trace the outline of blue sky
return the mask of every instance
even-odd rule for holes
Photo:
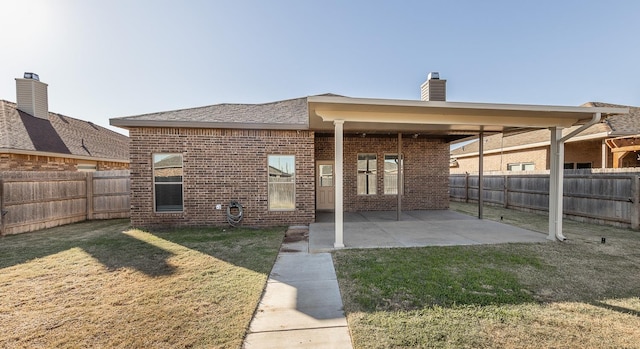
[[[451,101],[567,105],[579,105],[590,100],[640,106],[640,1],[543,1],[380,1],[284,0],[256,1],[0,0],[0,31],[2,38],[0,69],[0,99],[15,101],[15,79],[28,70],[39,74],[42,81],[49,84],[49,110],[107,126],[108,118],[221,103],[260,103],[330,92],[355,97],[419,99],[419,87],[430,71],[438,71],[447,82],[447,98]]]

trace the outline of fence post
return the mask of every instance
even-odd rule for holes
[[[640,176],[635,175],[631,177],[632,182],[631,185],[631,195],[632,195],[631,199],[633,201],[630,218],[631,224],[631,228],[635,230],[640,230]]]
[[[469,173],[467,172],[465,172],[465,202],[468,203],[469,201]]]
[[[93,194],[94,189],[93,182],[93,173],[87,171],[86,176],[86,212],[86,219],[88,220],[92,220],[94,215]]]
[[[504,195],[503,193],[504,199],[504,208],[508,208],[509,207],[508,200],[508,194],[509,190],[508,185],[508,175],[504,175]]]
[[[4,196],[4,180],[0,179],[0,236],[4,236],[5,234],[5,216],[6,214],[4,208],[5,208],[4,203],[5,203]]]

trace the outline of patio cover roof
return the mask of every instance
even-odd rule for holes
[[[345,248],[343,236],[344,227],[343,212],[343,139],[345,132],[398,133],[398,154],[402,154],[402,133],[433,135],[451,140],[469,135],[479,135],[481,145],[484,133],[502,132],[506,133],[526,129],[551,129],[551,165],[549,203],[549,239],[565,240],[562,231],[562,215],[564,143],[587,127],[601,121],[603,116],[629,113],[629,108],[601,107],[584,107],[502,104],[469,103],[451,102],[349,98],[333,96],[308,96],[309,128],[315,131],[333,132],[335,136],[334,176],[335,192],[335,248]],[[583,124],[583,126],[563,137],[561,129]],[[482,218],[482,184],[479,189],[479,218]],[[479,161],[480,182],[482,182],[482,171],[483,151],[481,146]],[[402,195],[398,194],[397,216],[399,221],[401,216],[401,199]],[[398,171],[398,183],[401,183],[401,171]]]
[[[587,123],[591,120],[594,113],[600,113],[604,117],[615,114],[625,114],[629,112],[629,108],[556,106],[538,105],[506,104],[454,102],[359,98],[331,96],[309,96],[308,100],[309,120],[309,128],[316,131],[334,131],[334,120],[344,120],[344,132],[406,132],[433,135],[462,135],[477,134],[482,131],[486,133],[519,131],[523,129],[531,129],[557,127],[566,128]]]

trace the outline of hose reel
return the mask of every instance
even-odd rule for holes
[[[233,227],[237,226],[242,221],[243,217],[243,207],[238,201],[232,200],[229,204],[227,208],[227,220],[229,224]],[[232,209],[237,209],[237,214],[232,214]]]

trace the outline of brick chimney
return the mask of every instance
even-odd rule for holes
[[[22,111],[36,117],[48,120],[48,94],[47,89],[48,85],[39,81],[39,76],[36,74],[27,72],[22,79],[16,77],[16,90],[17,108]]]
[[[446,80],[440,80],[438,72],[430,72],[427,77],[427,81],[421,85],[421,100],[426,101],[446,101]]]

